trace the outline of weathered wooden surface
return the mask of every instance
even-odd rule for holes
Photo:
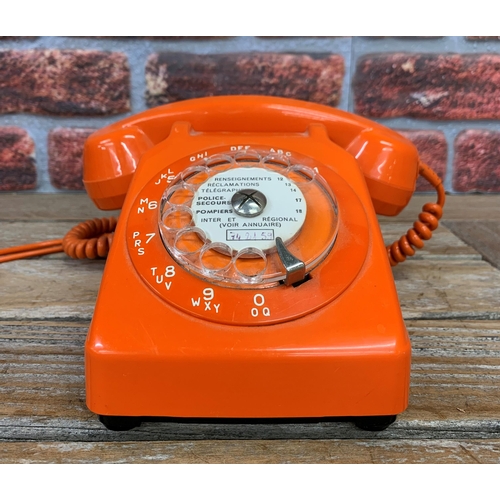
[[[394,463],[500,463],[500,271],[484,260],[478,252],[442,225],[420,254],[393,269],[397,287],[413,346],[413,354],[410,405],[396,423],[382,433],[366,433],[346,420],[258,422],[148,421],[130,432],[114,433],[105,429],[85,406],[83,359],[84,343],[104,265],[102,261],[73,261],[62,254],[0,264],[0,441],[0,463],[19,462],[150,462],[363,463],[379,462]],[[76,221],[101,215],[83,195],[8,195],[0,197],[0,248],[48,238],[61,237]],[[471,196],[450,199],[450,222],[477,227],[477,220],[466,218],[473,212],[478,220],[500,220],[500,198]],[[411,217],[404,213],[395,220],[381,218],[382,231],[387,242],[399,239],[428,197],[417,197]],[[460,220],[460,206],[467,207],[467,216]]]
[[[443,222],[459,220],[462,221],[471,221],[500,219],[500,198],[496,195],[488,195],[471,194],[467,195],[459,195],[447,196],[444,209]],[[418,193],[413,196],[408,205],[397,217],[398,221],[406,221],[413,222],[424,204],[428,202],[434,202],[436,198],[435,194],[431,193],[420,194]],[[379,217],[384,221],[392,221],[391,217]]]
[[[468,221],[450,221],[446,222],[446,226],[451,230],[466,243],[472,246],[478,250],[486,260],[496,267],[500,267],[500,220],[486,220],[475,221],[473,225]]]
[[[461,463],[465,464],[488,463],[497,463],[500,452],[500,440],[463,440],[459,442],[454,440],[388,440],[380,441],[320,439],[316,440],[207,441],[189,442],[178,442],[70,443],[46,442],[2,443],[0,450],[0,463],[12,462],[15,458],[15,463],[123,463],[260,463],[265,464],[278,463],[296,463],[300,464],[331,463],[355,464],[360,463]]]
[[[500,429],[500,321],[409,321],[408,326],[413,346],[413,363],[410,404],[409,408],[385,433],[367,433],[356,428],[349,421],[296,422],[284,421],[277,424],[266,421],[257,424],[236,422],[201,423],[162,421],[146,422],[139,428],[129,432],[115,433],[106,430],[85,407],[83,352],[88,323],[71,322],[27,321],[10,322],[0,321],[0,393],[3,405],[0,420],[0,440],[119,441],[154,440],[253,439],[316,439],[325,438],[404,439],[410,437],[420,439],[447,438],[479,438],[494,437]]]
[[[51,221],[55,220],[66,221],[80,221],[88,218],[117,215],[117,211],[104,212],[96,208],[85,193],[58,194],[7,193],[0,193],[0,220],[9,222],[12,221]]]
[[[500,271],[483,261],[479,253],[464,243],[446,228],[442,227],[437,230],[435,235],[418,254],[393,270],[403,308],[404,318],[482,318],[495,319],[500,318],[500,287],[492,286],[495,281],[500,283]],[[8,262],[0,265],[0,283],[8,283],[8,287],[0,287],[0,319],[91,319],[105,261],[75,261],[61,253],[42,258]],[[45,229],[48,239],[63,235],[74,223],[65,222],[0,222],[1,247],[42,239]],[[399,237],[408,228],[405,223],[391,223],[383,221],[381,225],[386,241],[391,242]]]

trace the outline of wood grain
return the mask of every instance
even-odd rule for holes
[[[61,239],[70,229],[76,225],[76,221],[48,221],[44,220],[38,221],[4,221],[0,220],[0,248],[3,248],[54,239]],[[44,258],[64,258],[63,254],[54,254]]]
[[[437,230],[435,235],[416,256],[395,267],[393,271],[405,318],[465,318],[499,319],[500,289],[497,285],[500,280],[500,271],[481,260],[480,254],[464,243],[446,228],[442,227]],[[10,262],[0,265],[0,284],[9,284],[0,288],[0,319],[69,319],[90,320],[97,295],[105,263],[103,260],[87,261],[75,261],[63,254],[55,255]],[[68,221],[50,222],[0,222],[0,247],[15,245],[39,239],[45,230],[49,239],[65,233],[72,224]],[[404,223],[382,223],[382,231],[387,242],[397,239],[406,227]]]
[[[9,222],[14,221],[72,221],[79,222],[90,218],[107,216],[118,215],[119,211],[102,211],[96,208],[85,193],[53,194],[21,193],[0,193],[0,220]]]
[[[497,285],[500,281],[500,271],[483,261],[467,260],[446,260],[412,260],[399,265],[393,269],[394,276],[403,313],[404,319],[453,319],[457,318],[468,319],[500,319],[500,289]]]
[[[284,441],[272,440],[252,441],[244,440],[234,441],[160,442],[86,443],[61,443],[55,442],[33,443],[2,443],[0,450],[0,463],[130,463],[134,464],[155,463],[178,463],[193,464],[216,463],[304,464],[335,463],[353,464],[366,463],[386,463],[413,464],[417,463],[440,464],[460,463],[465,464],[500,464],[500,440],[431,440],[402,440],[359,440],[355,442],[348,440],[296,440]]]
[[[500,220],[477,220],[472,224],[467,221],[450,221],[446,222],[446,226],[456,235],[464,241],[468,245],[480,252],[484,259],[496,267],[500,269]]]
[[[414,256],[407,258],[406,263],[416,260],[428,259],[449,260],[463,259],[478,260],[482,259],[481,254],[463,241],[451,231],[442,225],[434,231],[432,238],[424,243],[424,247],[416,252]],[[406,222],[388,221],[381,221],[380,226],[383,236],[385,244],[389,245],[398,240],[407,232],[412,225]]]
[[[42,241],[52,239],[61,238],[75,225],[75,221],[4,221],[0,220],[0,248],[25,244],[29,242]],[[435,232],[432,238],[426,242],[424,248],[420,250],[409,260],[430,258],[462,258],[481,259],[480,253],[464,242],[450,230],[441,225]],[[382,221],[380,225],[386,244],[389,244],[398,239],[408,230],[409,224],[405,222],[389,221]],[[52,256],[43,258],[67,258],[62,254],[55,254]]]
[[[41,257],[9,262],[0,265],[0,318],[17,318],[36,319],[63,318],[90,319],[92,316],[105,262],[101,260],[89,261],[76,261],[67,257],[63,259]]]
[[[460,194],[454,195],[447,195],[443,212],[442,222],[457,220],[469,221],[482,220],[500,220],[500,197],[496,195]],[[427,193],[425,194],[415,193],[407,206],[396,218],[380,216],[379,219],[383,221],[387,221],[394,220],[414,223],[423,205],[428,202],[435,202],[437,196],[433,193]]]

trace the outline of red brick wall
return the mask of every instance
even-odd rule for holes
[[[81,178],[83,142],[91,131],[123,117],[163,103],[209,95],[249,93],[283,96],[313,101],[355,112],[395,128],[415,142],[423,159],[441,175],[449,192],[500,192],[500,37],[464,37],[191,37],[0,37],[0,191],[30,190],[43,192],[83,189]],[[417,188],[425,191],[429,187],[422,181]]]

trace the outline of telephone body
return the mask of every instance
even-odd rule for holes
[[[354,417],[379,419],[383,429],[408,405],[411,348],[376,214],[395,215],[407,204],[415,188],[419,161],[416,146],[395,132],[370,121],[329,107],[289,99],[254,96],[207,97],[166,105],[131,117],[92,134],[84,145],[84,183],[91,198],[100,209],[122,209],[107,262],[85,348],[87,405],[110,429],[125,429],[139,424],[141,417],[247,418]]]

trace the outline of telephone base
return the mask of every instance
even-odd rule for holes
[[[85,349],[87,406],[111,429],[131,428],[147,418],[234,418],[249,419],[338,418],[355,419],[360,427],[381,430],[408,406],[411,350],[383,240],[366,183],[354,157],[330,141],[324,126],[310,126],[306,134],[240,135],[191,133],[184,123],[178,123],[167,140],[146,154],[131,185],[113,239]],[[296,287],[275,281],[290,277],[286,264],[276,261],[278,237],[287,242],[291,256],[300,262],[309,278]],[[261,221],[243,219],[232,199],[246,190],[234,191],[235,186],[257,188]],[[271,232],[241,232],[260,224],[273,224]],[[192,152],[202,150],[200,164]],[[288,233],[273,233],[286,226]]]

